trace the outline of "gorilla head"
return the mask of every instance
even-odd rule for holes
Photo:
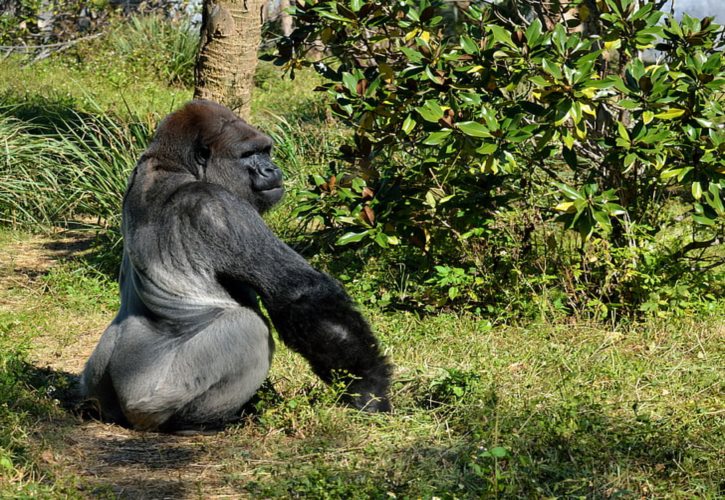
[[[391,369],[368,325],[337,281],[316,270],[272,233],[259,215],[279,201],[283,194],[281,171],[271,161],[272,140],[234,115],[229,109],[208,101],[193,101],[165,119],[131,175],[123,202],[124,255],[120,274],[121,308],[102,336],[82,373],[81,386],[84,397],[97,403],[104,418],[141,429],[174,430],[214,426],[233,420],[266,378],[274,348],[267,321],[259,308],[259,298],[284,343],[305,357],[315,373],[327,383],[339,380],[347,382],[346,402],[365,411],[387,411],[390,407],[387,396]]]
[[[272,139],[246,123],[227,108],[211,101],[195,100],[162,121],[144,157],[169,158],[172,164],[188,172],[198,180],[223,186],[251,204],[260,212],[265,212],[280,200],[284,193],[281,170],[271,161]]]

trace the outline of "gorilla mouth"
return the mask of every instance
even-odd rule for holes
[[[275,203],[281,199],[284,195],[285,191],[283,186],[276,186],[257,190],[258,195],[264,199],[270,202]]]

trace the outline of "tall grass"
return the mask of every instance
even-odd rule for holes
[[[119,25],[109,39],[114,51],[123,58],[136,64],[153,68],[159,78],[173,84],[194,85],[194,66],[199,43],[199,32],[191,26],[188,21],[172,22],[159,15],[134,16],[129,22]]]
[[[72,222],[116,232],[119,224],[121,202],[128,174],[151,136],[154,125],[151,121],[122,121],[111,115],[99,111],[97,115],[72,114],[49,132],[40,132],[12,117],[0,115],[0,137],[4,137],[0,157],[0,222],[17,227],[40,228]]]
[[[62,218],[62,214],[67,214],[74,210],[73,202],[75,198],[67,196],[65,188],[69,183],[62,170],[58,168],[48,146],[48,139],[31,133],[27,124],[12,118],[0,117],[0,135],[2,142],[0,153],[0,222],[14,226],[47,225]]]

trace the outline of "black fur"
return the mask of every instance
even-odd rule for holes
[[[271,232],[259,215],[279,201],[283,193],[281,172],[270,159],[272,140],[238,118],[226,107],[207,101],[193,101],[165,119],[129,179],[123,207],[124,257],[120,276],[121,309],[103,335],[83,372],[81,384],[84,397],[97,402],[104,418],[141,429],[173,430],[212,427],[234,420],[267,375],[274,347],[268,326],[257,305],[259,296],[283,341],[306,358],[316,374],[329,383],[340,378],[348,383],[348,400],[353,406],[368,411],[387,411],[390,367],[369,327],[338,282],[315,269]]]

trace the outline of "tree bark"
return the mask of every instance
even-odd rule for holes
[[[212,100],[223,104],[235,110],[245,119],[249,118],[254,75],[257,64],[257,53],[261,38],[262,12],[265,0],[204,0],[202,11],[201,43],[195,71],[195,88],[194,97]]]
[[[290,6],[290,0],[280,0],[279,4],[280,6],[280,25],[283,36],[289,37],[293,30],[293,24],[291,15],[286,11]]]

